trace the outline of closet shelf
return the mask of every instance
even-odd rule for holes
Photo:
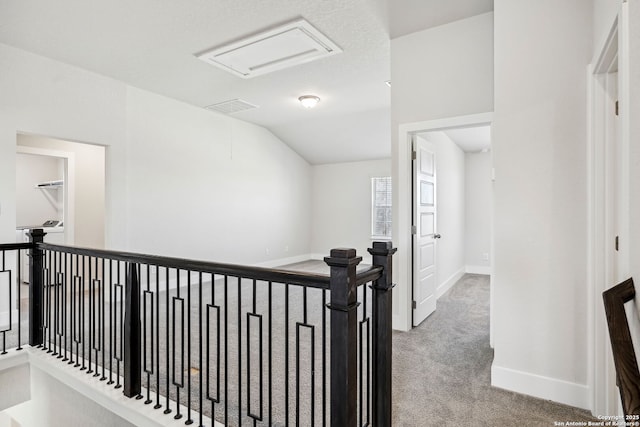
[[[60,180],[55,180],[57,181],[51,181],[39,183],[35,185],[35,188],[46,189],[55,189],[62,188],[64,184],[64,181]]]

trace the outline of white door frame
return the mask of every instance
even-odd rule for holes
[[[412,218],[412,200],[411,135],[418,132],[443,130],[453,128],[479,126],[491,124],[493,117],[493,113],[482,113],[470,115],[453,117],[435,120],[399,124],[398,155],[392,167],[393,171],[393,228],[394,244],[399,249],[394,258],[393,280],[397,285],[394,299],[398,301],[397,310],[393,316],[393,329],[408,331],[412,326],[412,236],[411,232]]]
[[[617,389],[615,385],[615,374],[601,292],[611,287],[616,268],[610,255],[614,249],[612,226],[617,222],[620,245],[618,271],[621,276],[627,276],[630,268],[628,247],[629,225],[629,162],[622,162],[618,171],[620,178],[618,213],[611,204],[612,198],[607,191],[615,177],[615,172],[610,167],[615,145],[605,143],[611,140],[612,126],[607,109],[612,107],[607,91],[607,83],[612,64],[617,60],[618,68],[618,86],[617,90],[620,109],[617,140],[624,160],[629,158],[629,77],[628,60],[629,56],[627,3],[623,3],[620,11],[587,71],[588,87],[588,150],[587,154],[588,176],[588,299],[589,303],[588,320],[588,384],[590,391],[592,413],[617,415],[619,409]]]

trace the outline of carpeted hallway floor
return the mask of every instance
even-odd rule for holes
[[[437,310],[418,327],[408,332],[395,332],[393,338],[393,425],[399,427],[438,426],[553,426],[555,421],[585,421],[594,420],[587,411],[542,400],[491,387],[490,374],[493,352],[489,345],[489,276],[467,274],[451,290],[438,300]]]

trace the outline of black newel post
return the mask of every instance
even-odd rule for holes
[[[141,394],[141,342],[140,301],[140,287],[138,277],[138,270],[136,264],[130,263],[128,267],[126,282],[124,333],[124,395],[130,398]]]
[[[392,383],[392,258],[397,249],[393,248],[391,242],[373,242],[373,248],[367,250],[373,257],[373,266],[383,266],[382,275],[372,285],[373,295],[372,356],[373,361],[372,377],[373,425],[377,427],[391,427],[392,399],[391,395]]]
[[[33,245],[30,250],[29,271],[30,282],[29,289],[29,344],[33,346],[43,345],[43,251],[37,247],[37,243],[42,243],[46,234],[42,229],[33,229],[30,233],[30,240]]]
[[[330,267],[330,302],[331,315],[330,339],[331,347],[330,364],[331,368],[330,381],[331,411],[330,418],[332,426],[355,427],[357,419],[357,305],[356,267],[362,258],[356,256],[356,249],[332,249],[329,257],[325,257],[325,261]]]

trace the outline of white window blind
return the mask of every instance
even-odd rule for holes
[[[392,230],[392,182],[391,177],[376,177],[371,178],[372,188],[372,238],[377,239],[390,239]]]

